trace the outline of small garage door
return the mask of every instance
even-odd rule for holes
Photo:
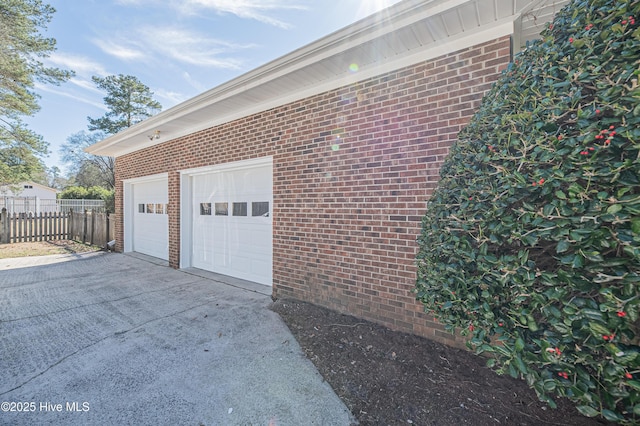
[[[133,199],[132,214],[132,242],[131,247],[133,251],[168,260],[168,214],[167,207],[168,199],[167,178],[132,184]]]
[[[227,169],[192,176],[192,224],[193,228],[192,243],[192,263],[194,267],[249,280],[267,285],[272,285],[272,167],[270,164],[234,169]]]

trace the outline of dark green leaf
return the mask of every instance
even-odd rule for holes
[[[607,409],[603,409],[602,411],[602,415],[606,420],[614,422],[618,422],[624,419],[623,418],[622,416],[612,411]]]
[[[589,406],[583,405],[581,405],[576,407],[579,412],[583,415],[587,417],[594,417],[600,415],[600,412]]]
[[[614,214],[622,210],[622,205],[618,204],[613,204],[607,208],[607,213],[612,214]]]
[[[526,366],[521,358],[519,354],[514,358],[514,359],[516,366],[518,369],[522,374],[526,374],[528,371],[527,367]]]
[[[567,240],[563,240],[559,242],[558,243],[556,247],[556,253],[561,253],[565,252],[569,249],[570,245],[570,244]]]
[[[639,391],[640,391],[640,382],[635,380],[628,380],[624,382],[626,383],[625,384]]]

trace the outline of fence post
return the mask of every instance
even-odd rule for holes
[[[0,244],[9,243],[9,237],[10,229],[7,210],[6,208],[2,208],[0,215]]]
[[[95,225],[95,216],[96,216],[94,211],[92,208],[91,213],[91,229],[90,244],[93,245],[94,243]]]
[[[33,213],[30,211],[26,213],[27,221],[28,225],[27,238],[25,241],[31,242],[34,234],[34,222]]]
[[[108,245],[110,234],[110,226],[109,213],[109,209],[105,210],[106,229],[105,242],[105,251],[109,251],[109,247]]]
[[[24,214],[19,214],[14,211],[11,215],[10,222],[10,228],[13,222],[13,239],[10,238],[9,242],[23,242],[25,236],[26,224],[26,218]]]
[[[84,209],[83,222],[83,230],[82,243],[84,243],[86,242],[87,232],[87,223],[88,217],[87,219],[88,213],[87,209]]]
[[[70,208],[68,212],[68,216],[67,227],[66,232],[67,230],[67,240],[73,240],[74,235],[73,234],[73,208]]]

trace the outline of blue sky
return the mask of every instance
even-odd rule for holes
[[[73,79],[59,86],[37,85],[41,109],[35,116],[26,120],[31,129],[42,135],[49,144],[51,153],[45,160],[47,167],[58,166],[65,170],[59,159],[60,147],[70,135],[87,129],[87,116],[98,118],[106,112],[102,100],[104,96],[91,81],[91,77],[122,74],[135,76],[154,92],[154,96],[166,109],[236,77],[395,3],[400,0],[47,0],[57,10],[44,35],[57,39],[57,50],[44,62],[48,65],[76,71]]]

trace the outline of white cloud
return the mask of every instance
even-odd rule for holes
[[[190,31],[178,28],[161,28],[148,27],[141,29],[138,35],[145,47],[161,55],[187,64],[228,69],[237,69],[241,67],[241,61],[227,56],[231,53],[254,47],[253,45],[239,45],[212,38]]]
[[[308,8],[305,5],[300,3],[305,0],[172,0],[170,5],[184,14],[189,15],[197,14],[202,10],[213,10],[221,14],[232,14],[244,19],[251,19],[271,25],[287,29],[292,25],[273,16],[274,12],[286,10],[304,10]],[[147,5],[151,3],[162,5],[166,5],[166,0],[118,0],[118,4],[140,6]]]
[[[103,65],[85,56],[66,53],[57,51],[46,59],[47,65],[50,65],[66,69],[73,70],[76,74],[59,90],[55,89],[47,85],[36,85],[39,90],[71,98],[90,105],[97,106],[101,105],[84,97],[74,94],[68,84],[72,85],[85,91],[102,94],[91,79],[92,76],[97,76],[104,77],[109,75]]]
[[[132,46],[127,46],[114,40],[106,40],[94,39],[93,43],[98,46],[101,50],[110,55],[125,61],[132,60],[139,60],[145,58],[145,54],[140,50]]]
[[[86,79],[74,77],[69,80],[69,82],[82,89],[102,94],[103,92],[98,89],[93,81],[89,79]]]
[[[47,62],[57,67],[68,69],[75,71],[76,76],[86,77],[90,77],[94,75],[103,76],[109,75],[100,63],[94,61],[86,56],[76,55],[60,52],[55,52],[47,58]]]
[[[299,3],[301,1],[293,0],[188,0],[179,2],[181,10],[187,13],[195,13],[200,9],[212,9],[222,14],[229,13],[244,19],[251,19],[282,28],[291,28],[290,24],[272,16],[271,12],[275,12],[281,10],[303,10],[307,8]]]
[[[358,19],[360,19],[380,11],[394,4],[399,2],[401,0],[362,0],[358,9],[356,17]]]
[[[87,104],[105,111],[107,110],[106,106],[102,103],[84,96],[81,96],[69,90],[61,90],[54,88],[57,86],[53,86],[37,83],[34,86],[38,91],[51,93],[60,96],[66,97],[82,103]]]
[[[130,26],[115,33],[110,33],[99,39],[94,39],[93,43],[105,53],[120,60],[137,62],[144,61],[155,63],[169,60],[187,65],[223,69],[241,69],[245,62],[236,53],[249,49],[256,48],[254,44],[237,44],[214,38],[207,34],[198,32],[184,26],[150,24]],[[221,14],[232,14],[241,18],[255,20],[287,29],[290,25],[276,17],[277,12],[295,9],[305,9],[304,3],[310,0],[128,0],[115,0],[122,5],[148,9],[152,13],[151,7],[158,8],[166,14],[166,9],[171,8],[173,12],[188,16],[205,14],[209,11]]]
[[[203,92],[209,88],[206,87],[198,81],[193,78],[187,71],[184,71],[182,75],[184,80],[192,87],[194,88],[197,93],[199,93]]]
[[[233,53],[255,47],[250,44],[246,45],[234,44],[226,41],[213,38],[188,30],[176,28],[145,26],[130,34],[123,34],[108,40],[94,40],[94,43],[106,53],[122,60],[148,61],[154,59],[164,61],[168,58],[185,64],[226,69],[239,69],[243,61],[229,56]]]
[[[153,90],[154,94],[154,98],[160,98],[160,102],[165,110],[188,99],[188,97],[180,93],[171,91],[161,88]]]

